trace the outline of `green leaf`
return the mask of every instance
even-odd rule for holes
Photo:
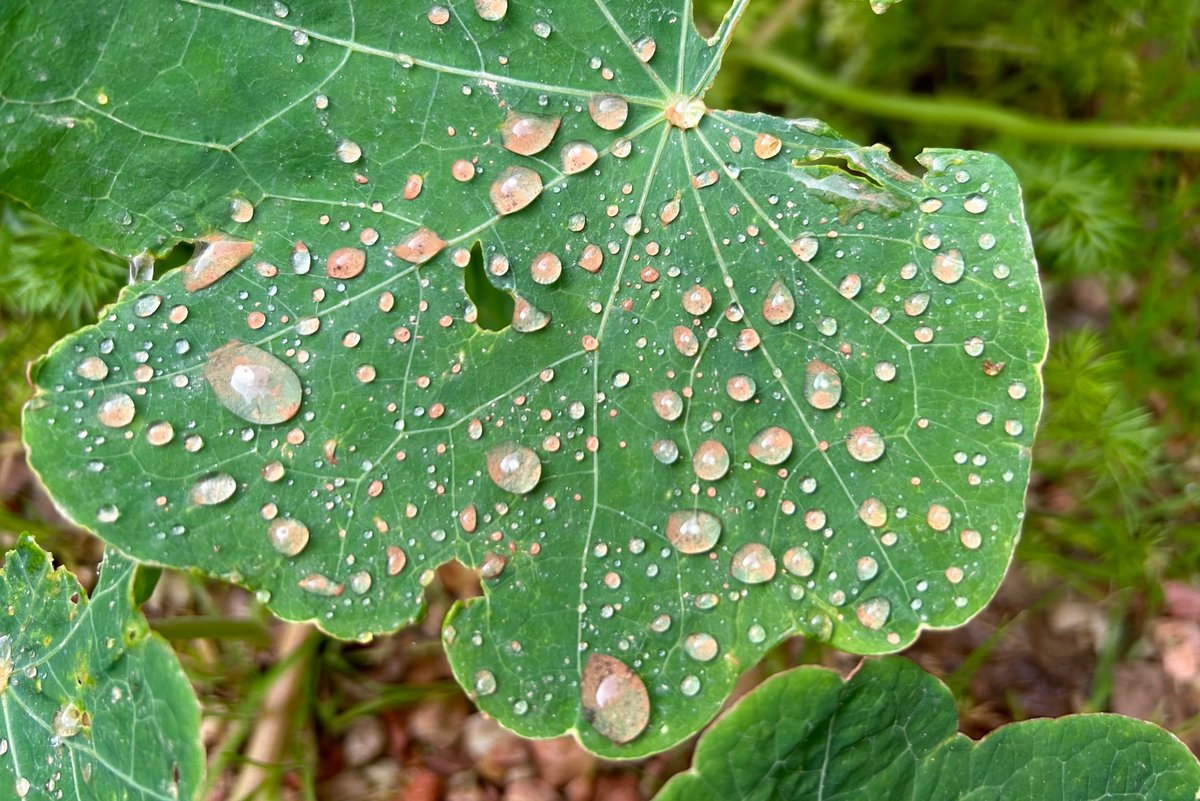
[[[575,732],[589,748],[612,757],[649,754],[686,738],[717,712],[739,675],[778,642],[799,632],[857,652],[895,651],[926,627],[958,626],[985,605],[1005,573],[1021,523],[1046,340],[1043,304],[1015,177],[994,155],[926,150],[920,177],[891,162],[884,147],[857,147],[819,122],[704,109],[701,99],[744,3],[738,3],[712,41],[696,33],[683,2],[510,2],[502,19],[484,19],[471,3],[162,3],[142,0],[97,9],[81,1],[49,9],[12,2],[1,12],[14,49],[0,65],[9,135],[0,180],[63,225],[124,254],[169,248],[178,238],[210,242],[185,269],[128,290],[99,323],[62,342],[34,372],[38,391],[25,416],[31,463],[71,517],[143,561],[202,570],[251,587],[280,615],[351,639],[394,630],[418,617],[435,568],[453,558],[482,571],[484,594],[449,614],[444,638],[455,673],[483,709],[527,737]],[[477,242],[491,283],[515,297],[514,324],[500,333],[482,329],[465,281]]]
[[[64,568],[52,569],[49,556],[27,534],[7,556],[0,572],[0,603],[6,612],[0,618],[0,795],[11,798],[123,799],[176,801],[195,797],[204,773],[204,750],[199,738],[200,709],[176,656],[164,641],[150,633],[146,621],[131,600],[137,564],[110,548],[106,553],[97,587],[89,600],[76,578]]]
[[[1004,726],[977,743],[957,733],[954,700],[946,686],[906,659],[867,660],[847,681],[828,669],[806,666],[781,673],[753,690],[700,739],[692,770],[675,776],[656,797],[656,801],[699,801],[736,798],[745,801],[839,801],[851,799],[921,799],[927,801],[1008,801],[1015,798],[1050,801],[1190,801],[1200,797],[1200,763],[1175,736],[1146,722],[1115,715],[1098,714],[1029,721]]]

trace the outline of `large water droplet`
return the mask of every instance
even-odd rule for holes
[[[655,39],[649,36],[642,36],[633,43],[633,48],[636,55],[641,62],[647,63],[653,58],[657,47]]]
[[[335,155],[338,161],[347,164],[352,164],[358,161],[362,155],[362,149],[358,144],[350,140],[344,139],[338,142],[335,149]]]
[[[393,247],[393,252],[398,258],[413,264],[423,264],[438,254],[448,244],[439,235],[427,228],[420,228],[413,232],[402,242]]]
[[[202,477],[192,487],[190,497],[193,504],[200,506],[213,506],[223,503],[231,498],[237,489],[237,481],[227,473],[215,472]]]
[[[287,364],[258,347],[233,340],[210,354],[204,368],[204,377],[220,403],[239,417],[253,423],[270,425],[284,422],[292,418],[298,411],[301,403],[302,389],[299,379]]]
[[[961,253],[957,250],[952,249],[944,253],[939,253],[935,255],[932,268],[933,275],[940,281],[947,284],[957,283],[963,276],[965,269],[965,265]]]
[[[859,508],[858,514],[861,520],[869,526],[877,528],[882,527],[887,524],[888,514],[886,506],[878,498],[870,497],[863,501]]]
[[[748,543],[737,550],[731,559],[730,573],[735,579],[748,584],[758,584],[770,581],[776,574],[776,559],[766,545],[759,543]]]
[[[687,654],[694,659],[705,662],[710,661],[717,655],[719,648],[718,642],[713,636],[706,633],[695,633],[686,637],[684,647]]]
[[[581,700],[585,716],[597,731],[615,743],[628,743],[646,729],[650,715],[650,701],[648,692],[643,681],[632,669],[616,658],[604,654],[592,653],[585,665],[581,681]]]
[[[547,252],[541,254],[533,260],[530,268],[531,276],[537,284],[548,285],[555,283],[562,274],[562,263],[560,258],[555,254]]]
[[[108,397],[101,403],[97,413],[97,418],[102,425],[111,428],[123,428],[129,425],[134,418],[136,409],[133,399],[126,393],[117,393]]]
[[[774,466],[782,463],[791,455],[793,448],[793,437],[787,430],[777,426],[769,426],[762,429],[752,437],[748,447],[748,451],[751,457],[767,465]]]
[[[891,609],[890,602],[885,598],[877,597],[866,600],[856,608],[856,614],[859,621],[864,627],[873,630],[878,630],[887,622]]]
[[[203,248],[184,266],[183,279],[185,289],[189,292],[195,292],[211,285],[241,264],[251,255],[254,247],[252,242],[220,238],[203,242]]]
[[[716,481],[723,477],[728,472],[730,465],[730,459],[728,451],[721,443],[715,440],[706,440],[697,447],[693,455],[693,467],[696,474],[700,479],[708,481]]]
[[[792,317],[795,311],[795,301],[792,293],[783,281],[777,280],[770,286],[763,304],[763,317],[769,324],[777,326],[788,322]]]
[[[76,367],[75,373],[83,378],[93,381],[103,381],[109,374],[109,367],[103,360],[95,356],[90,356],[81,360]]]
[[[652,398],[653,408],[660,418],[667,421],[675,421],[681,416],[684,406],[682,397],[673,390],[663,390],[653,393]]]
[[[783,556],[784,567],[793,574],[800,577],[808,577],[815,571],[815,561],[810,551],[806,547],[799,546],[789,549]]]
[[[360,249],[345,247],[333,251],[328,258],[326,268],[329,277],[337,279],[349,279],[358,276],[365,268],[366,253]]]
[[[498,21],[504,18],[508,10],[508,0],[474,0],[475,9],[481,18],[488,21]]]
[[[561,118],[531,114],[524,114],[510,111],[501,128],[503,146],[510,151],[521,155],[532,156],[544,150],[549,146],[561,123]]]
[[[666,537],[676,550],[685,554],[697,554],[707,552],[715,546],[721,534],[722,524],[718,518],[706,512],[700,511],[675,511],[669,516],[666,528]]]
[[[818,251],[819,247],[819,241],[814,237],[810,235],[803,235],[791,242],[791,248],[794,254],[804,262],[809,262],[814,258]]]
[[[499,215],[509,215],[527,207],[541,194],[543,187],[541,176],[535,171],[524,166],[512,165],[503,170],[490,189],[490,200]]]
[[[583,141],[572,141],[563,146],[561,153],[561,160],[563,172],[568,175],[580,173],[591,167],[597,160],[599,156],[597,149],[590,143]]]
[[[851,456],[860,462],[874,462],[882,456],[885,450],[885,444],[883,439],[873,428],[861,426],[851,430],[846,439],[847,448]]]
[[[494,483],[503,490],[517,494],[527,494],[540,482],[542,467],[536,453],[530,448],[510,442],[500,444],[488,451],[486,458],[488,473]]]
[[[836,406],[840,399],[842,391],[842,384],[839,375],[835,369],[828,364],[818,359],[813,359],[807,366],[804,384],[804,395],[809,404],[818,409],[827,410]]]
[[[588,104],[590,115],[595,124],[603,129],[613,131],[622,127],[628,116],[628,103],[624,98],[611,94],[598,94],[591,97]]]
[[[497,688],[497,683],[494,674],[490,671],[485,669],[477,671],[474,677],[474,689],[477,696],[487,696],[493,694]]]
[[[746,375],[734,375],[728,379],[726,386],[727,394],[736,401],[744,403],[750,401],[754,396],[757,390],[757,384],[753,377]]]
[[[300,521],[285,518],[273,521],[269,524],[267,532],[270,543],[275,550],[286,556],[295,556],[302,552],[309,542],[309,528]]]
[[[514,305],[512,319],[512,329],[520,333],[531,333],[545,328],[551,320],[551,315],[543,310],[535,306],[523,297],[517,296],[514,300]]]
[[[62,738],[69,738],[75,736],[82,730],[84,714],[79,707],[72,703],[67,703],[60,707],[53,716],[51,728],[55,736]]]

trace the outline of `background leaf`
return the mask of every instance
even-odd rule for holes
[[[53,571],[49,556],[27,536],[7,555],[0,573],[0,601],[6,611],[0,619],[0,785],[6,798],[137,799],[193,799],[204,771],[204,752],[199,738],[200,710],[179,661],[166,643],[152,635],[131,597],[136,564],[115,551],[107,550],[98,585],[90,600],[74,576],[62,568]]]
[[[207,242],[186,268],[127,291],[99,323],[62,342],[35,371],[39,394],[26,410],[31,463],[70,515],[143,561],[195,567],[254,588],[278,614],[351,638],[392,630],[416,618],[436,566],[455,558],[482,571],[484,596],[451,612],[443,629],[453,669],[482,708],[528,737],[574,731],[589,748],[616,757],[651,753],[689,736],[716,712],[739,674],[778,641],[799,632],[860,653],[898,650],[926,627],[959,625],[987,603],[1007,567],[1020,524],[1045,346],[1045,318],[1015,177],[998,158],[973,152],[926,151],[920,178],[895,165],[882,147],[859,148],[819,122],[706,110],[701,101],[742,2],[711,41],[699,37],[680,2],[665,9],[632,2],[394,4],[137,3],[111,9],[4,10],[16,49],[0,65],[10,134],[0,166],[5,185],[64,226],[125,255],[166,249],[179,239]],[[513,325],[487,332],[467,279],[476,242],[493,286],[514,296]],[[62,52],[88,54],[86,66],[45,69]]]
[[[1200,763],[1174,736],[1150,724],[1117,715],[1082,715],[1009,724],[976,743],[957,733],[953,697],[944,685],[905,658],[869,660],[847,680],[824,668],[802,667],[777,675],[755,689],[705,734],[697,747],[692,770],[674,777],[656,797],[656,801],[723,799],[798,801],[868,798],[985,801],[1024,798],[1046,801],[1095,801],[1119,799],[1146,801],[1187,801],[1200,796]]]

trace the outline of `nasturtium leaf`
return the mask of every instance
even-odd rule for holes
[[[575,733],[590,749],[615,757],[651,753],[687,737],[715,714],[739,675],[775,643],[798,632],[859,653],[898,650],[925,628],[959,625],[986,604],[1006,570],[1020,526],[1046,341],[1044,311],[1015,175],[986,153],[926,150],[919,177],[892,162],[883,146],[857,147],[818,122],[705,109],[703,98],[744,2],[738,2],[712,40],[696,33],[686,0],[512,0],[502,3],[132,0],[119,6],[20,1],[0,9],[11,46],[0,66],[6,132],[0,182],[62,225],[127,256],[195,239],[199,252],[184,269],[128,289],[97,325],[66,339],[32,372],[38,389],[25,418],[31,463],[70,516],[142,561],[198,568],[255,589],[277,614],[352,639],[390,631],[417,618],[436,567],[454,558],[481,571],[484,594],[449,614],[443,637],[456,675],[482,708],[524,736]],[[512,326],[487,332],[463,284],[478,244],[489,281],[513,296]]]
[[[49,556],[26,535],[7,556],[0,571],[0,798],[185,801],[196,796],[204,772],[199,706],[175,654],[166,643],[151,633],[133,598],[137,563],[108,548],[97,585],[90,600],[74,575],[63,568],[53,569]]]
[[[852,799],[885,799],[889,801],[1125,801],[1193,801],[1200,796],[1200,763],[1175,736],[1149,723],[1117,715],[1094,714],[1028,721],[1004,726],[977,743],[958,733],[954,699],[946,686],[908,660],[892,657],[865,662],[848,680],[825,668],[799,667],[773,677],[746,696],[699,740],[691,770],[674,776],[656,797],[656,801],[848,801]]]

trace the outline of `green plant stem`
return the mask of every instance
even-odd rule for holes
[[[1024,140],[1107,149],[1150,150],[1200,152],[1200,130],[1181,128],[1061,122],[1040,119],[971,100],[950,97],[924,98],[908,95],[878,93],[840,82],[776,52],[735,48],[725,57],[732,63],[754,68],[784,80],[818,98],[836,103],[842,107],[885,117],[920,123],[977,128],[1010,135]]]

